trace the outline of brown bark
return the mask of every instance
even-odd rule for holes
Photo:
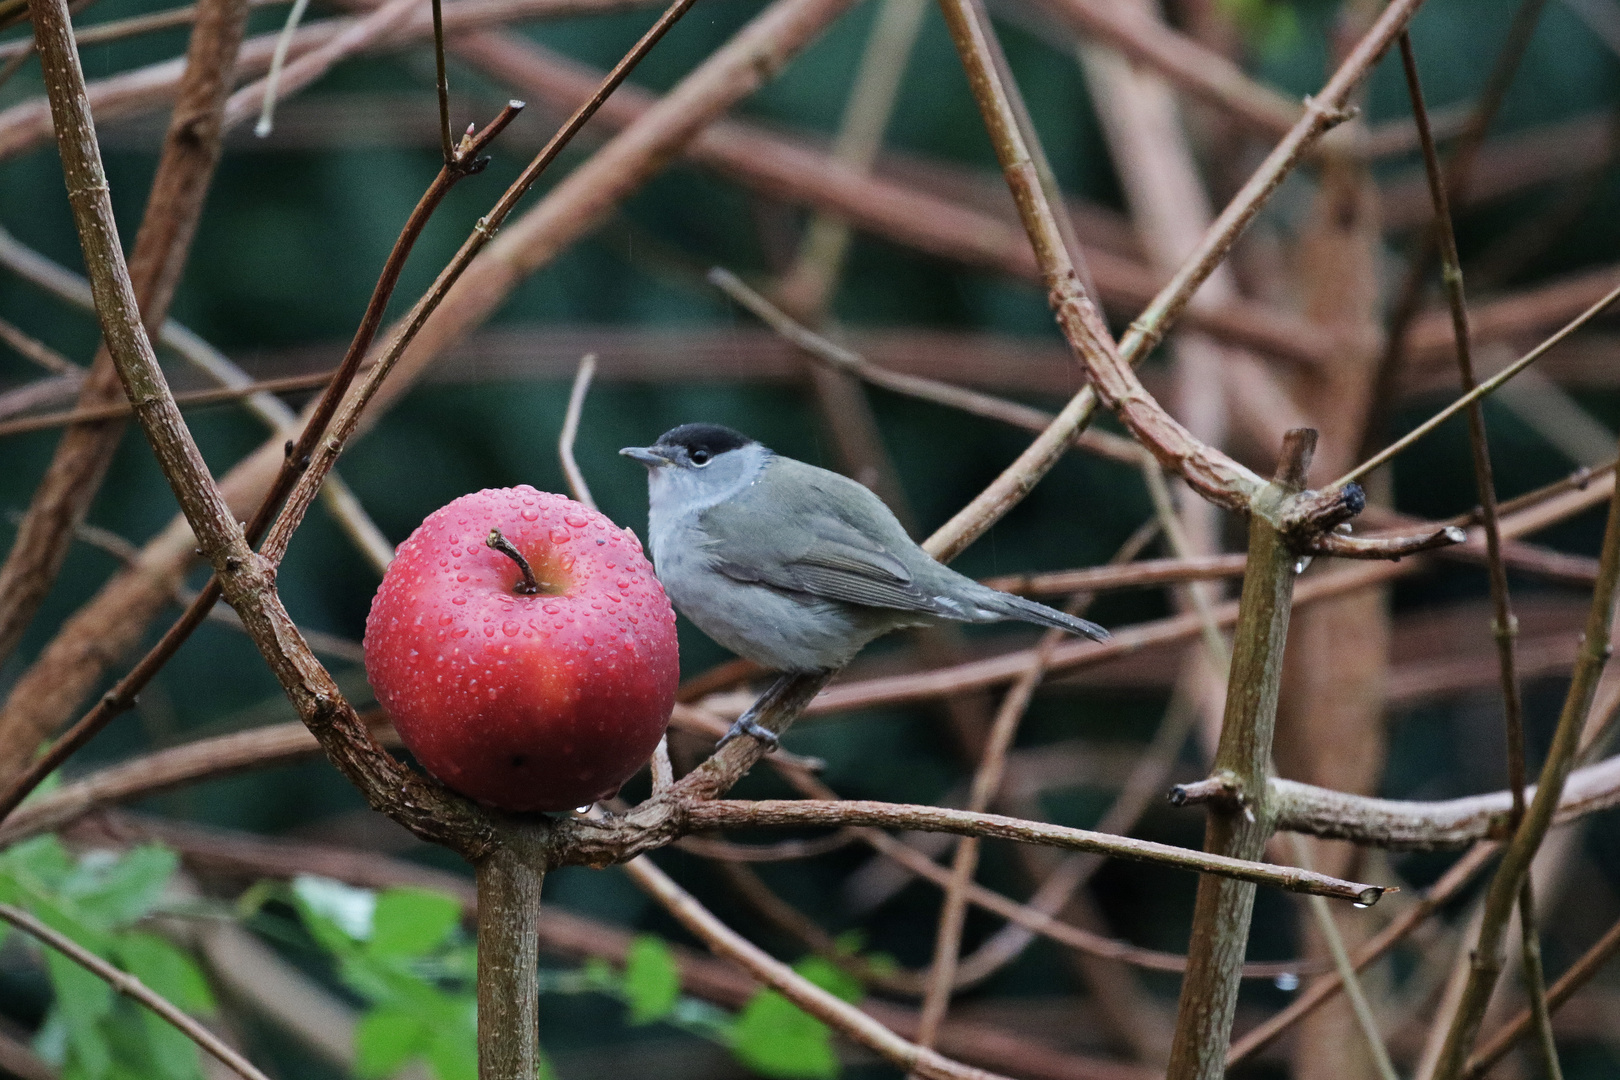
[[[1375,188],[1365,168],[1343,155],[1327,154],[1321,182],[1299,249],[1304,314],[1321,329],[1335,356],[1334,362],[1294,377],[1293,398],[1321,433],[1315,477],[1330,479],[1350,468],[1359,441],[1377,366],[1380,234]],[[1295,617],[1285,663],[1275,751],[1279,773],[1338,790],[1370,795],[1376,787],[1385,759],[1384,706],[1390,631],[1387,588],[1373,588],[1301,609]],[[1341,997],[1305,1018],[1293,1054],[1294,1075],[1303,1080],[1350,1080],[1378,1075],[1348,1003]],[[1355,864],[1356,850],[1348,845],[1315,843],[1312,864],[1339,872]],[[1328,948],[1314,920],[1301,916],[1307,956],[1325,958]],[[1353,952],[1367,933],[1365,920],[1337,916],[1340,932]]]
[[[162,324],[183,268],[220,150],[221,116],[248,11],[246,0],[203,0],[191,39],[187,60],[147,207],[129,265],[135,300],[149,333]],[[75,424],[64,433],[43,481],[38,485],[4,565],[0,567],[0,661],[11,655],[66,559],[73,529],[83,520],[121,438],[126,421],[119,419]],[[105,345],[99,350],[79,393],[78,405],[86,408],[122,399],[125,394]],[[18,754],[0,751],[0,779],[8,779],[33,747],[26,743]],[[0,727],[0,742],[20,743],[6,727]]]

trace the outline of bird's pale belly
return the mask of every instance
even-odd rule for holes
[[[843,666],[870,640],[894,626],[893,612],[865,611],[846,605],[778,591],[766,586],[740,583],[712,571],[698,588],[666,589],[677,609],[720,645],[769,669],[780,671],[809,671]]]

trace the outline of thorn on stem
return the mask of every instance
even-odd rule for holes
[[[538,595],[541,590],[530,565],[526,559],[497,528],[492,528],[486,539],[487,546],[505,555],[516,563],[523,578],[515,587],[515,591],[522,595]]]

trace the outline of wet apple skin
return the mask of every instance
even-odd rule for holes
[[[430,515],[398,549],[372,604],[364,640],[367,676],[406,746],[426,770],[450,787],[486,805],[517,811],[568,810],[611,795],[647,761],[667,725],[680,673],[674,613],[635,534],[565,496],[524,487],[485,490],[460,497]],[[517,563],[484,543],[495,527],[530,561],[542,594],[522,595]]]

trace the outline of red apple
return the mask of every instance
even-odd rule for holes
[[[672,711],[679,671],[674,613],[636,537],[603,515],[565,497],[522,486],[469,493],[431,514],[399,548],[372,604],[364,639],[366,674],[409,751],[441,782],[485,804],[515,811],[566,810],[612,795],[651,756]],[[519,562],[488,545],[495,529],[531,567],[539,589],[526,596]]]

